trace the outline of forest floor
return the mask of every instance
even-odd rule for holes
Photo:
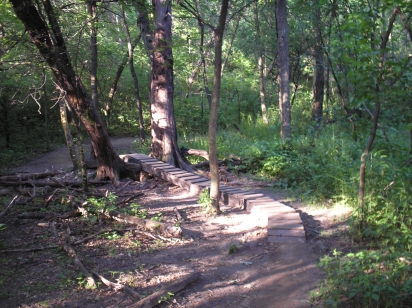
[[[97,289],[85,289],[86,279],[73,263],[73,259],[60,247],[51,226],[55,225],[59,238],[68,241],[87,270],[96,272],[111,281],[127,285],[144,297],[160,289],[168,290],[169,286],[192,273],[200,275],[199,279],[183,288],[179,293],[163,297],[159,307],[233,307],[246,308],[309,307],[313,305],[310,301],[309,292],[315,290],[323,272],[316,265],[320,257],[331,252],[335,248],[342,251],[349,251],[352,245],[348,239],[346,222],[349,212],[341,208],[312,208],[298,201],[285,200],[280,193],[271,191],[264,182],[257,181],[248,176],[230,175],[227,184],[264,193],[297,209],[300,213],[305,227],[307,238],[306,242],[292,243],[267,243],[266,232],[252,216],[236,208],[222,207],[223,214],[216,217],[207,215],[204,208],[197,199],[178,187],[157,178],[148,179],[143,182],[136,182],[124,179],[117,188],[110,184],[96,186],[92,191],[96,194],[118,191],[116,203],[117,208],[129,213],[137,210],[136,204],[141,205],[139,215],[160,220],[167,223],[179,224],[183,231],[183,238],[172,240],[108,219],[98,221],[97,216],[63,217],[68,211],[67,195],[78,198],[77,191],[37,188],[36,199],[22,205],[16,204],[7,215],[0,218],[0,307],[133,307],[138,301],[121,290],[115,290],[100,283]],[[16,168],[12,172],[43,172],[47,170],[66,170],[49,181],[79,180],[78,176],[70,171],[71,163],[67,149],[63,147]],[[22,188],[0,187],[0,212],[4,210],[14,195],[26,194]],[[133,138],[113,139],[114,146],[119,153],[133,152]],[[75,246],[75,242],[103,229],[108,231]],[[45,204],[44,200],[54,194],[50,202]],[[181,214],[182,219],[178,221],[176,210]],[[32,193],[33,187],[25,190]]]

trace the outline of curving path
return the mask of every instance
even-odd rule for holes
[[[220,185],[220,202],[226,205],[234,207],[238,207],[249,212],[262,221],[262,227],[267,227],[268,242],[280,243],[297,242],[304,242],[306,239],[303,224],[299,214],[296,210],[263,194],[231,187],[226,185]],[[136,161],[142,164],[142,169],[147,172],[168,181],[189,191],[194,194],[198,195],[206,188],[210,188],[211,183],[209,179],[200,175],[194,174],[175,167],[169,164],[159,161],[144,154],[128,154],[119,156],[124,160],[130,162]]]

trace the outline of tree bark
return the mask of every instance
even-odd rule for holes
[[[275,10],[277,31],[278,49],[278,64],[279,102],[281,121],[281,138],[284,140],[291,138],[291,114],[290,99],[289,76],[289,51],[288,34],[287,11],[286,0],[275,0]]]
[[[59,25],[51,4],[49,0],[42,1],[47,16],[48,24],[41,16],[38,10],[31,0],[10,0],[17,16],[23,23],[33,44],[35,45],[51,69],[56,79],[57,86],[66,92],[66,97],[73,109],[80,118],[91,140],[94,151],[98,161],[99,166],[97,170],[97,179],[101,180],[109,178],[117,185],[120,171],[125,171],[125,164],[120,159],[116,153],[110,141],[108,134],[100,117],[94,105],[91,101],[84,86],[79,77],[75,72],[71,63],[63,36]]]
[[[221,84],[222,56],[223,37],[228,9],[229,0],[222,0],[221,10],[217,27],[215,30],[215,54],[214,77],[214,85],[213,90],[209,124],[209,156],[210,168],[211,184],[210,193],[211,207],[212,211],[218,214],[220,213],[219,200],[219,184],[220,182],[218,170],[218,160],[216,140],[217,132],[217,122],[220,93]]]
[[[153,60],[150,84],[151,120],[151,133],[152,137],[151,148],[151,156],[170,164],[192,172],[192,169],[180,153],[178,148],[176,127],[173,106],[173,58],[171,46],[172,25],[171,2],[167,0],[152,0],[155,16],[155,24],[152,60]]]

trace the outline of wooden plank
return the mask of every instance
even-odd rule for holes
[[[302,230],[283,230],[269,229],[268,231],[268,235],[272,236],[285,237],[298,237],[305,238],[305,232]]]
[[[273,236],[269,236],[268,235],[267,240],[269,243],[303,243],[307,240],[305,238],[297,237],[291,237]]]
[[[157,166],[158,164],[158,166],[165,165],[169,165],[163,162],[157,161],[151,161],[149,162],[144,162],[144,164],[145,164],[153,166]]]
[[[304,227],[302,223],[291,222],[287,220],[283,220],[285,221],[276,221],[276,223],[273,223],[273,222],[267,226],[268,230],[274,229],[287,230],[304,230]]]
[[[176,175],[188,173],[188,172],[181,169],[176,168],[176,170],[174,171],[168,171],[168,173],[172,175]]]
[[[192,176],[178,177],[182,180],[186,180],[184,181],[192,180],[201,179],[201,177],[196,175],[190,175]]]
[[[252,208],[255,210],[259,210],[260,212],[268,215],[268,219],[271,215],[274,215],[282,213],[291,213],[296,212],[294,209],[286,206],[268,205],[264,205],[266,206],[256,206]]]
[[[179,173],[175,174],[171,173],[169,174],[172,174],[177,177],[180,178],[186,177],[187,176],[191,176],[195,174],[185,171],[184,173]]]
[[[301,221],[301,219],[299,213],[295,212],[296,213],[289,213],[273,215],[272,216],[268,218],[269,222],[273,221],[274,222],[284,220],[292,221],[294,220]]]

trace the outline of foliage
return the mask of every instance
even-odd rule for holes
[[[204,207],[208,209],[210,206],[211,201],[210,196],[210,189],[207,188],[206,190],[205,188],[199,196],[198,204],[200,204]]]
[[[92,206],[91,211],[96,215],[88,218],[93,222],[100,218],[98,217],[102,217],[104,216],[111,211],[115,209],[116,209],[116,203],[117,197],[114,193],[110,192],[107,191],[105,197],[102,198],[92,197],[87,198],[87,200],[85,204]]]
[[[322,258],[319,264],[326,274],[326,278],[322,283],[319,289],[312,294],[314,298],[323,299],[327,307],[404,307],[409,305],[412,300],[412,280],[411,275],[412,269],[411,265],[412,259],[412,254],[405,252],[393,252],[380,250],[376,251],[362,251],[341,256],[341,253],[335,250],[332,257],[326,256]]]
[[[131,203],[129,207],[130,208],[129,212],[131,215],[139,217],[144,219],[147,217],[148,213],[146,209],[141,205],[135,203]]]

